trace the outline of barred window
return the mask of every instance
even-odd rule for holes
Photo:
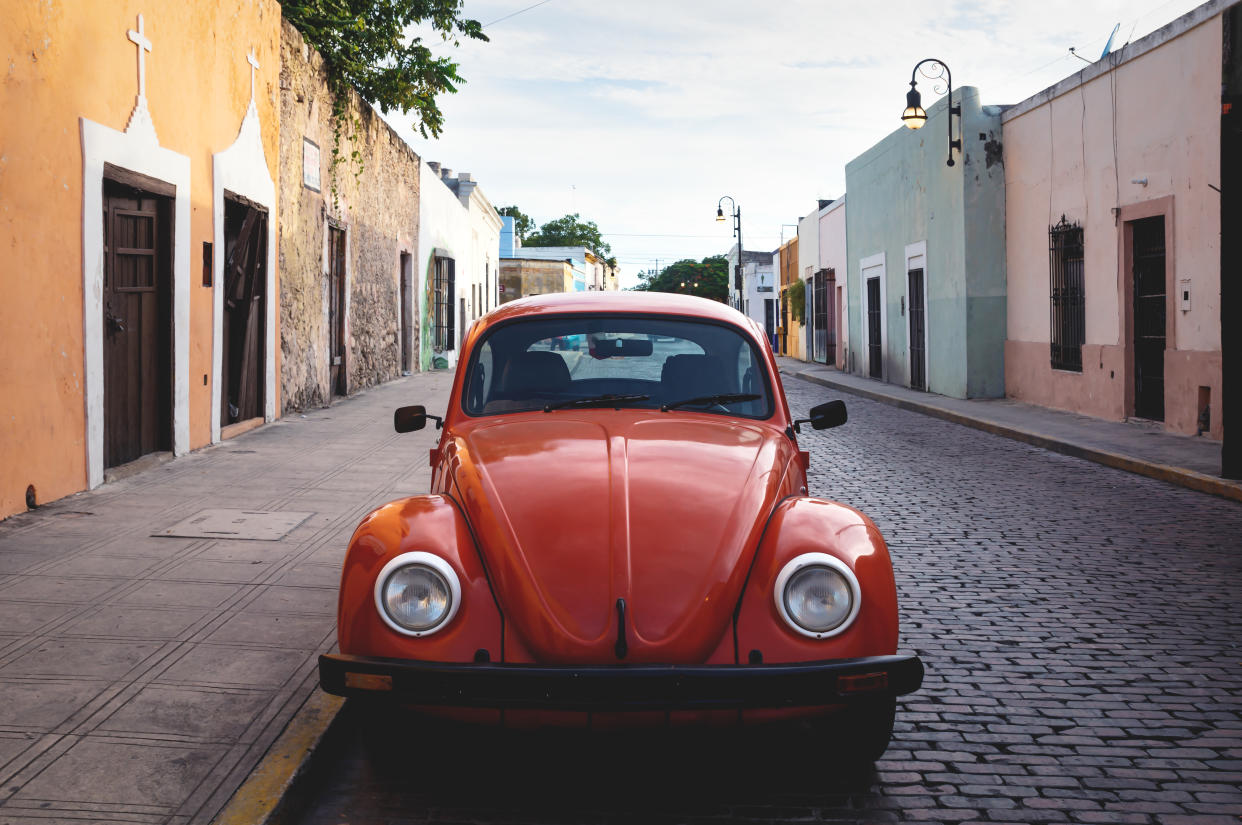
[[[434,347],[438,352],[455,349],[454,305],[455,301],[455,259],[444,257],[435,257],[434,262],[435,269],[434,274]]]
[[[1082,347],[1085,336],[1084,265],[1084,239],[1082,225],[1069,223],[1063,214],[1060,223],[1049,228],[1050,258],[1051,342],[1051,368],[1082,372]]]

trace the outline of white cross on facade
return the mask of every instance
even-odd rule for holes
[[[139,13],[137,31],[128,30],[128,39],[134,43],[138,48],[139,89],[138,94],[140,98],[145,98],[145,52],[152,51],[152,43],[144,34],[144,23],[143,16]]]
[[[251,101],[254,101],[254,88],[255,70],[259,68],[260,64],[255,57],[252,49],[246,58],[251,68],[250,75],[250,89]]]

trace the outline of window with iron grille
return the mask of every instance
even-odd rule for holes
[[[1085,336],[1084,265],[1084,243],[1082,226],[1076,223],[1070,224],[1063,214],[1060,223],[1049,228],[1050,258],[1051,368],[1082,372],[1082,347]]]
[[[454,311],[455,295],[455,259],[444,257],[435,257],[434,288],[435,313],[434,318],[434,348],[438,351],[451,350],[455,348],[455,315]]]

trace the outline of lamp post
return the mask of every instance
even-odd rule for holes
[[[740,208],[731,196],[726,195],[719,198],[716,221],[724,223],[725,217],[722,206],[723,200],[730,199],[732,210],[730,214],[734,221],[734,233],[737,237],[738,253],[738,259],[735,269],[735,289],[740,293],[743,288],[743,253],[741,219]],[[740,297],[736,300],[741,301]]]
[[[912,71],[910,89],[906,94],[907,105],[901,116],[902,120],[909,129],[916,130],[922,127],[927,121],[927,114],[921,105],[921,96],[917,88],[916,76],[920,73],[926,78],[933,81],[945,80],[947,85],[948,113],[947,123],[948,127],[948,157],[946,165],[950,167],[956,165],[952,154],[955,147],[960,154],[962,150],[961,129],[961,105],[954,106],[952,100],[951,73],[948,66],[941,60],[929,58],[917,63]],[[958,115],[959,137],[955,140],[952,134],[952,115]],[[926,64],[931,64],[928,70],[919,71]],[[941,87],[935,86],[934,90],[939,91]]]

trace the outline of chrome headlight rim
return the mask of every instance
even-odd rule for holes
[[[805,553],[794,558],[782,568],[775,581],[773,595],[778,612],[788,627],[798,634],[815,639],[827,639],[841,634],[851,626],[860,611],[862,599],[861,588],[856,575],[846,563],[837,557],[824,553]],[[807,567],[822,567],[829,568],[840,574],[848,584],[852,599],[850,612],[840,624],[830,630],[818,631],[808,629],[799,624],[787,610],[785,595],[786,587],[794,575]]]
[[[387,562],[376,577],[373,592],[376,610],[386,625],[399,634],[412,637],[422,637],[438,632],[450,624],[461,604],[461,588],[459,579],[454,569],[441,557],[431,553],[420,551],[402,553]],[[416,630],[405,627],[392,618],[385,607],[384,590],[391,575],[398,569],[412,566],[421,566],[427,568],[440,575],[448,586],[450,597],[449,609],[437,624],[425,629]]]

